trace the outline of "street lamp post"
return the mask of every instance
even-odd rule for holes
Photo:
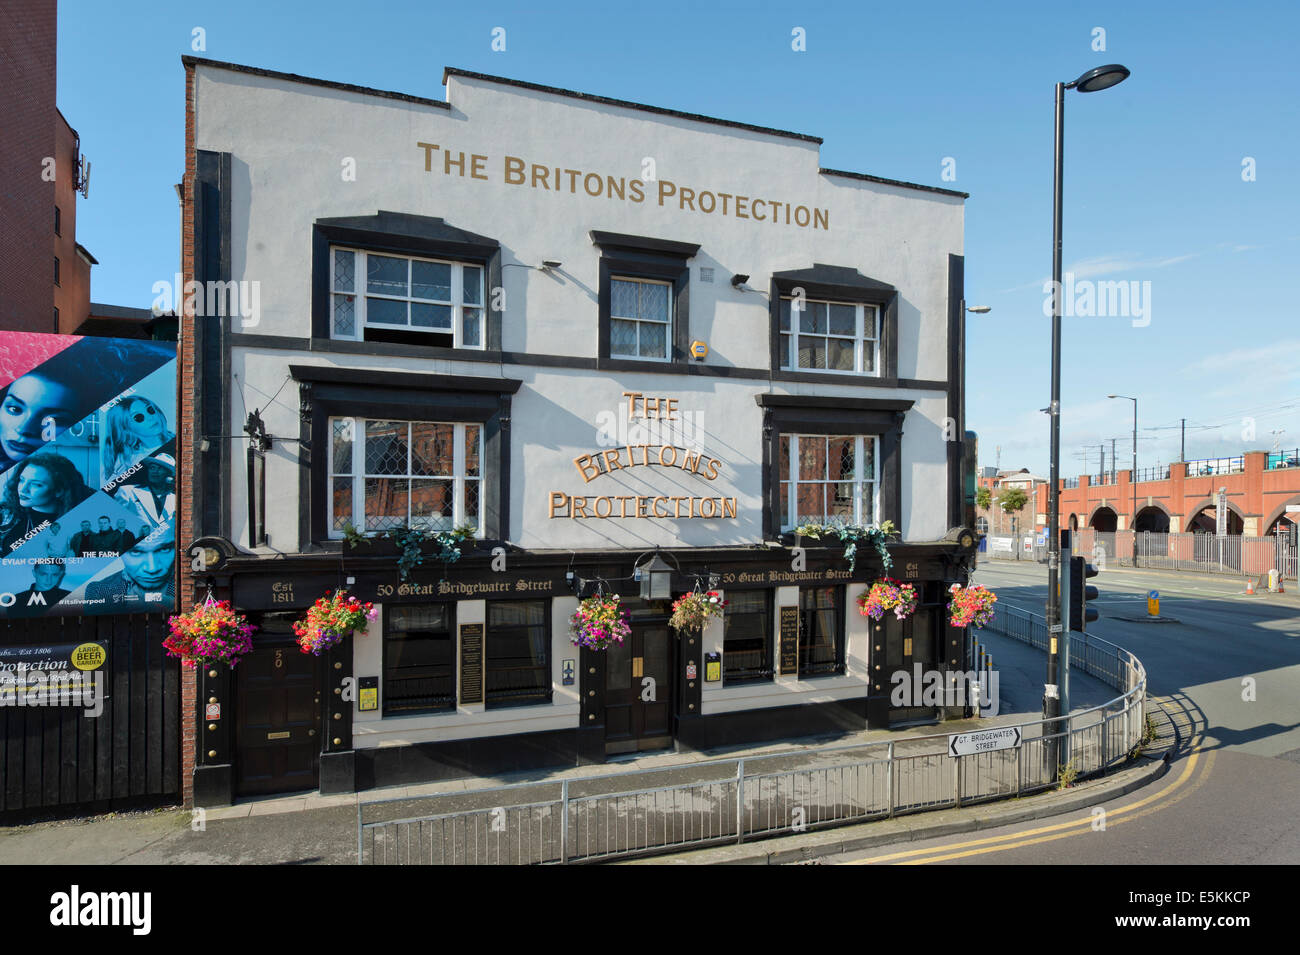
[[[1066,89],[1077,89],[1082,92],[1100,91],[1122,82],[1131,72],[1117,63],[1089,70],[1069,84],[1058,82],[1055,87],[1055,157],[1053,211],[1052,357],[1050,419],[1050,482],[1048,506],[1049,546],[1049,574],[1047,608],[1049,647],[1047,675],[1043,704],[1045,718],[1054,722],[1050,726],[1052,743],[1048,746],[1051,778],[1056,779],[1061,700],[1059,690],[1059,645],[1064,635],[1060,602],[1061,547],[1059,521],[1060,473],[1060,413],[1062,284],[1061,263],[1062,247],[1064,95]]]
[[[1133,397],[1111,394],[1106,397],[1113,399],[1118,398],[1133,401],[1133,459],[1131,476],[1132,506],[1130,521],[1130,527],[1133,537],[1133,566],[1137,568],[1137,556],[1138,550],[1136,532],[1136,502],[1137,496],[1136,492],[1137,474],[1137,399]]]

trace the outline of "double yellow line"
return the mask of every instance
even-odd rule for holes
[[[1089,817],[997,837],[991,837],[947,845],[891,853],[842,863],[850,865],[860,865],[884,863],[907,864],[924,864],[947,861],[1023,847],[1057,840],[1093,831],[1093,819],[1090,813]],[[1169,807],[1191,794],[1204,783],[1214,759],[1213,752],[1206,754],[1205,771],[1194,785],[1170,799],[1164,800],[1187,783],[1196,769],[1201,753],[1194,746],[1179,777],[1163,789],[1130,805],[1107,811],[1105,817],[1106,829]]]

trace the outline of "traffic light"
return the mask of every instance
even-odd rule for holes
[[[1099,592],[1095,586],[1086,584],[1086,580],[1097,575],[1099,571],[1082,557],[1071,557],[1066,564],[1067,570],[1062,591],[1062,604],[1063,612],[1069,631],[1082,632],[1086,630],[1085,623],[1096,621],[1100,615],[1095,608],[1087,607],[1087,602],[1098,598]]]

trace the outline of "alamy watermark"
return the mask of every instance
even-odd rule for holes
[[[240,327],[247,328],[260,324],[260,280],[207,281],[202,283],[192,280],[185,283],[182,274],[176,273],[173,282],[162,280],[154,282],[151,290],[155,296],[151,308],[153,315],[158,316],[169,311],[179,316],[190,317],[240,317]]]
[[[1067,272],[1061,285],[1051,280],[1045,282],[1043,288],[1044,295],[1043,314],[1052,318],[1057,295],[1061,297],[1061,313],[1063,317],[1112,317],[1131,318],[1133,327],[1147,327],[1151,320],[1151,281],[1095,281],[1087,279],[1076,280],[1073,273]]]
[[[86,718],[100,717],[104,709],[104,675],[102,671],[45,670],[20,664],[13,668],[0,668],[0,707],[27,707],[68,706],[84,708]]]
[[[999,673],[993,670],[959,671],[924,670],[920,663],[914,663],[911,673],[903,669],[895,670],[890,677],[892,688],[890,697],[891,707],[977,707],[981,718],[997,716],[999,709]]]

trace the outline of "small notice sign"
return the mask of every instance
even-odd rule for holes
[[[208,703],[205,707],[205,720],[210,721],[220,720],[221,716],[221,703]]]
[[[461,677],[460,700],[461,704],[475,704],[483,702],[483,643],[484,625],[480,623],[460,624]]]
[[[779,615],[779,622],[780,672],[784,674],[797,673],[798,666],[799,606],[785,606],[780,608]]]

